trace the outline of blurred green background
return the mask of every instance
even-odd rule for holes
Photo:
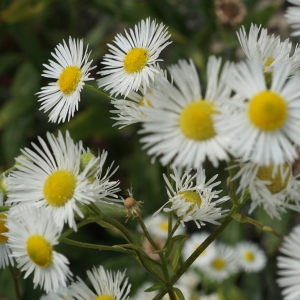
[[[289,35],[288,28],[283,17],[286,7],[284,1],[243,0],[247,13],[242,21],[234,25],[223,23],[217,16],[213,0],[72,0],[0,0],[0,171],[4,171],[14,164],[14,158],[20,154],[20,148],[30,147],[30,142],[36,142],[38,134],[44,138],[47,131],[53,132],[69,130],[74,140],[83,140],[85,146],[96,152],[103,149],[108,150],[108,163],[113,161],[120,167],[113,179],[120,179],[122,191],[119,195],[126,196],[125,190],[132,186],[136,200],[143,201],[143,216],[149,216],[167,200],[162,178],[162,173],[166,171],[157,163],[151,164],[150,159],[141,147],[137,133],[140,125],[132,125],[120,130],[112,126],[114,122],[109,111],[112,107],[107,99],[103,99],[89,91],[83,89],[79,110],[70,122],[58,125],[48,122],[48,116],[39,110],[36,93],[44,86],[48,84],[50,80],[41,77],[43,66],[50,59],[56,45],[69,37],[84,38],[84,42],[92,50],[91,57],[97,67],[93,72],[93,77],[97,79],[101,59],[108,50],[106,44],[111,42],[116,33],[120,33],[149,16],[169,27],[173,43],[163,51],[161,66],[164,68],[180,59],[193,59],[198,69],[202,82],[205,82],[205,68],[208,57],[213,54],[221,57],[225,60],[237,61],[243,57],[235,32],[244,24],[247,32],[252,23],[261,24],[284,40]],[[239,300],[281,299],[279,290],[275,283],[276,273],[275,257],[278,253],[279,239],[261,232],[248,225],[242,225],[232,222],[220,239],[225,242],[233,245],[241,240],[247,239],[256,242],[267,252],[269,257],[266,269],[258,274],[250,275],[240,274],[224,283],[224,299]],[[74,248],[64,245],[59,245],[58,249],[69,258],[72,272],[85,280],[85,271],[95,265],[101,264],[108,268],[126,270],[135,291],[143,281],[150,279],[146,273],[132,258],[119,254]],[[74,239],[95,243],[111,245],[124,242],[121,238],[106,230],[95,225],[90,225],[72,236]],[[292,226],[299,221],[299,216],[291,212],[283,215],[281,221],[272,220],[259,208],[254,215],[265,225],[271,226],[280,233],[287,233]],[[8,270],[0,270],[0,299],[14,300],[13,282]],[[39,299],[42,290],[32,290],[32,277],[23,280],[21,275],[19,280],[23,299]],[[125,216],[122,211],[109,210],[107,211],[125,223]],[[225,181],[227,176],[222,165],[218,171],[223,182],[223,187],[226,191]],[[207,162],[205,166],[209,178],[217,172]],[[135,230],[137,223],[130,219],[125,225],[130,229]],[[192,223],[188,227],[189,232],[196,232],[196,227]],[[215,227],[206,225],[205,230],[212,231]]]

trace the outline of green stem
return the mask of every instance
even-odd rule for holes
[[[10,208],[10,206],[0,206],[0,212],[4,212],[9,210]]]
[[[173,212],[170,212],[168,218],[168,239],[170,235],[172,230],[173,222]]]
[[[139,214],[136,218],[138,221],[146,237],[152,246],[155,250],[157,250],[159,251],[157,252],[159,256],[161,261],[161,265],[165,279],[169,279],[169,275],[168,271],[167,264],[164,254],[165,253],[160,252],[159,250],[161,250],[154,241],[148,231],[148,230]]]
[[[90,223],[95,223],[100,220],[102,219],[102,215],[98,215],[94,217],[90,217],[77,224],[77,228],[80,228]],[[74,232],[74,230],[73,228],[69,228],[69,229],[62,233],[59,239],[59,241],[61,241]]]
[[[236,205],[238,204],[238,200],[236,196],[236,180],[232,180],[236,173],[236,167],[235,169],[236,162],[233,160],[231,160],[228,162],[227,163],[229,175],[229,192],[228,194],[233,204]]]
[[[89,90],[101,96],[102,97],[106,98],[110,100],[111,100],[111,97],[104,92],[100,90],[95,88],[92,86],[88,84],[85,84],[84,87],[85,88],[88,90]]]
[[[225,218],[221,224],[213,231],[211,235],[206,238],[206,239],[191,255],[182,265],[169,281],[166,284],[157,295],[152,299],[155,300],[161,300],[166,293],[170,290],[175,283],[180,277],[191,265],[208,246],[214,241],[229,224],[232,220],[232,216],[242,207],[247,200],[248,198],[248,194],[244,195],[240,202],[236,205],[233,205],[233,206],[229,213]]]
[[[256,220],[249,217],[248,217],[242,213],[243,214],[234,214],[233,217],[235,220],[241,223],[247,223],[251,224],[264,231],[268,232],[281,239],[283,238],[283,235],[280,234],[271,228],[272,227],[266,226]]]
[[[134,256],[134,252],[128,249],[115,245],[116,246],[112,246],[98,245],[94,244],[84,243],[66,238],[65,238],[60,242],[67,244],[84,248],[97,249],[95,250],[106,251],[115,251],[125,253]]]
[[[12,274],[15,290],[15,292],[17,300],[21,300],[20,290],[19,288],[18,277],[15,273],[12,266],[9,264],[8,268],[9,268],[11,274]]]
[[[16,169],[15,164],[14,166],[8,169],[1,174],[7,175],[12,171]]]
[[[170,232],[167,239],[166,243],[165,244],[167,248],[168,246],[168,244],[176,231],[180,224],[182,218],[179,218]],[[172,213],[171,211],[170,215]]]
[[[136,245],[134,244],[136,244],[133,238],[129,232],[123,225],[111,218],[107,216],[103,215],[102,221],[103,221],[111,225],[120,231],[125,236],[129,243]],[[144,257],[143,253],[136,249],[134,249],[135,252],[138,258],[138,259],[148,272],[155,278],[159,281],[162,282],[164,282],[163,278],[160,277],[149,265]]]
[[[160,250],[160,249],[154,241],[148,231],[140,215],[135,218],[138,220],[139,224],[143,231],[146,237],[152,246],[155,250]]]

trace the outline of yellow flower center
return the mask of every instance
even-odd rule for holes
[[[159,229],[162,229],[164,231],[168,231],[168,221],[165,221],[161,223],[159,227],[161,228]]]
[[[66,202],[72,198],[76,185],[76,179],[73,174],[68,171],[64,170],[59,170],[54,172],[46,179],[43,190],[45,199],[50,205],[55,206],[63,206]]]
[[[0,243],[4,243],[9,239],[5,236],[1,234],[4,233],[8,232],[8,230],[6,226],[5,225],[5,221],[2,220],[7,218],[4,214],[0,214]]]
[[[211,138],[216,135],[213,122],[212,115],[218,113],[215,107],[214,103],[204,100],[198,100],[187,105],[183,110],[180,116],[179,124],[182,131],[184,135],[188,138],[199,141],[203,141]]]
[[[124,62],[124,68],[127,73],[132,73],[141,71],[146,64],[149,56],[148,51],[147,49],[143,48],[133,48],[125,55]]]
[[[186,202],[191,202],[193,203],[189,208],[187,211],[187,213],[188,213],[194,209],[194,208],[196,204],[199,208],[201,205],[201,203],[202,201],[198,193],[190,191],[184,191],[179,193],[180,194],[182,199]]]
[[[70,94],[75,91],[77,87],[81,77],[81,71],[79,67],[75,66],[69,66],[65,68],[60,75],[58,80],[58,84],[61,91],[65,94]]]
[[[100,295],[102,296],[98,296],[93,300],[115,300],[115,297],[113,297],[109,295]]]
[[[243,254],[244,259],[249,262],[250,262],[254,261],[255,257],[254,253],[250,251],[245,251]]]
[[[284,179],[282,178],[280,169],[279,167],[276,173],[273,178],[272,176],[273,172],[273,166],[272,165],[268,166],[260,166],[256,175],[260,180],[267,180],[271,182],[270,184],[266,185],[266,186],[271,193],[275,194],[281,191],[286,188],[289,179],[290,173],[288,173]],[[283,167],[284,169],[283,173],[285,173],[286,169],[290,167],[286,163]]]
[[[29,257],[35,264],[42,268],[45,268],[49,266],[52,262],[52,247],[49,243],[43,236],[37,235],[31,235],[27,240],[26,244],[26,249]]]
[[[214,269],[221,270],[225,268],[226,263],[225,263],[224,259],[220,258],[217,258],[212,261],[212,266]]]
[[[250,119],[255,126],[262,130],[270,131],[275,130],[281,127],[284,123],[286,119],[287,115],[287,107],[286,103],[283,98],[279,95],[271,91],[268,90],[261,92],[253,97],[250,101],[248,110],[248,114]]]

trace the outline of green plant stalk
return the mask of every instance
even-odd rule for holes
[[[123,225],[111,218],[103,214],[101,220],[109,224],[119,230],[126,238],[130,244],[136,244],[133,238],[129,232]],[[143,253],[136,249],[134,249],[135,252],[138,259],[149,273],[157,280],[160,282],[164,282],[164,279],[162,278],[153,270],[151,268],[146,261],[143,256]],[[97,206],[93,203],[92,204],[92,205],[95,209],[100,211],[100,213],[102,213]]]
[[[110,100],[111,100],[111,97],[104,92],[100,90],[95,88],[92,86],[88,84],[85,84],[84,87],[85,88],[88,90],[89,90],[101,96],[102,97],[106,98]]]
[[[165,245],[168,246],[168,244],[176,231],[180,224],[182,218],[179,218],[177,221],[169,234],[166,242]],[[172,212],[169,213],[172,214]]]
[[[171,211],[168,216],[168,237],[170,236],[173,224],[173,216]]]
[[[77,224],[77,229],[82,227],[90,223],[98,223],[96,222],[102,219],[102,215],[98,215],[94,217],[90,217]],[[59,241],[62,241],[68,236],[74,232],[74,230],[73,228],[69,228],[69,229],[62,233],[59,239]]]
[[[93,244],[85,243],[73,240],[66,238],[65,238],[60,242],[67,244],[84,248],[97,249],[95,250],[106,251],[115,251],[125,253],[130,255],[135,256],[134,252],[128,249],[123,248],[120,246],[110,246]]]
[[[170,290],[175,283],[184,273],[190,266],[208,246],[216,239],[229,224],[233,219],[233,215],[242,207],[247,200],[248,198],[248,192],[247,194],[243,196],[241,200],[237,205],[233,205],[229,213],[225,218],[221,224],[215,229],[211,235],[207,237],[207,238],[191,255],[182,265],[169,281],[166,284],[161,290],[153,299],[154,300],[161,300],[164,295]]]
[[[11,274],[12,274],[15,290],[15,292],[17,300],[21,300],[20,290],[19,288],[18,277],[15,273],[12,266],[9,264],[8,268],[9,268]]]
[[[4,212],[9,210],[11,208],[8,206],[0,206],[0,212]]]
[[[16,170],[15,164],[14,166],[8,169],[1,174],[7,175],[8,175],[11,171]],[[3,177],[2,175],[0,176]]]
[[[136,218],[144,233],[146,237],[152,246],[155,250],[161,250],[154,241],[148,231],[142,219],[139,214]],[[159,255],[161,261],[161,265],[164,276],[167,281],[169,279],[169,275],[168,271],[167,264],[164,254],[160,252],[157,252]]]
[[[234,214],[233,217],[235,220],[241,223],[247,223],[251,224],[264,231],[268,232],[281,239],[283,238],[283,235],[280,234],[271,228],[272,227],[266,226],[256,220],[246,216],[247,215],[241,214]]]
[[[229,194],[230,199],[234,205],[238,205],[238,200],[236,196],[236,181],[231,179],[235,176],[236,172],[235,168],[234,167],[236,164],[237,163],[232,160],[228,161],[230,162],[227,162],[229,177],[230,182],[229,187],[229,191],[228,196]]]

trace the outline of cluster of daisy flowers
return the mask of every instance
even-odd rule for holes
[[[240,272],[251,273],[261,272],[266,267],[266,256],[264,251],[255,243],[248,241],[242,241],[233,247],[217,241],[213,241],[200,255],[195,261],[190,269],[176,282],[175,287],[180,289],[186,299],[197,299],[201,300],[206,299],[223,299],[216,293],[206,295],[206,291],[201,286],[202,281],[208,281],[212,283],[217,283],[216,287],[222,282],[231,276],[236,275]],[[209,236],[208,232],[192,233],[185,243],[182,250],[182,257],[184,261],[193,253],[196,248],[202,244],[205,239]],[[133,297],[133,299],[139,299],[150,300],[155,296],[155,292],[144,292],[153,284],[146,282],[141,286]],[[154,232],[161,230],[156,226],[154,226]],[[163,299],[169,299],[167,296]]]
[[[292,173],[292,164],[298,157],[297,149],[300,145],[298,130],[300,123],[298,117],[300,110],[297,82],[299,78],[300,58],[300,49],[297,45],[292,53],[292,44],[288,39],[282,42],[279,37],[268,35],[268,30],[252,24],[248,36],[244,27],[237,32],[237,36],[248,61],[237,63],[225,62],[222,68],[222,60],[213,56],[209,58],[207,65],[207,85],[203,88],[193,61],[181,60],[164,71],[159,64],[161,51],[170,44],[170,37],[165,26],[147,18],[136,25],[133,30],[125,31],[125,36],[118,33],[112,44],[108,44],[110,53],[105,55],[103,60],[104,68],[97,73],[103,77],[97,80],[99,88],[109,91],[115,109],[111,111],[116,121],[115,125],[121,128],[136,123],[142,123],[141,131],[143,147],[153,159],[158,158],[163,165],[169,164],[178,168],[199,168],[207,159],[217,168],[220,161],[227,161],[233,158],[240,160],[242,167],[237,178],[241,179],[241,191],[249,188],[252,199],[250,213],[258,206],[262,206],[273,217],[280,218],[280,214],[287,208],[299,210],[300,205],[296,196],[300,189],[299,182]],[[64,42],[56,47],[52,55],[56,61],[50,60],[42,76],[57,79],[41,90],[38,94],[44,112],[50,110],[49,120],[55,122],[70,120],[78,106],[80,99],[80,92],[88,80],[94,80],[89,77],[92,70],[88,49],[84,50],[83,41],[69,38],[69,46]]]
[[[266,264],[266,256],[263,250],[254,243],[249,241],[242,241],[233,247],[217,241],[214,241],[202,252],[192,265],[195,270],[210,280],[220,282],[241,271],[248,273],[257,272],[263,270]],[[209,235],[208,232],[192,233],[184,245],[182,253],[184,261],[193,253],[196,248],[200,246]]]
[[[141,143],[153,160],[158,159],[163,166],[171,165],[173,172],[170,177],[164,176],[169,200],[157,211],[174,212],[183,228],[186,222],[194,221],[199,229],[207,223],[216,224],[228,213],[220,205],[229,200],[229,196],[223,196],[214,188],[221,183],[215,181],[217,175],[207,181],[202,165],[207,159],[215,168],[223,161],[235,160],[238,173],[232,180],[240,180],[239,191],[244,192],[248,189],[251,196],[250,213],[258,206],[262,206],[271,217],[280,218],[280,214],[287,209],[300,210],[299,194],[300,182],[293,173],[293,164],[298,157],[297,149],[300,145],[300,93],[298,87],[300,76],[300,49],[297,45],[292,52],[293,44],[288,40],[282,41],[259,26],[252,24],[249,33],[243,28],[236,34],[247,59],[240,63],[225,62],[213,56],[209,57],[206,70],[207,84],[203,87],[193,60],[182,60],[165,70],[159,66],[159,54],[172,42],[165,26],[147,18],[123,34],[117,34],[102,62],[105,66],[98,74],[103,77],[97,80],[98,87],[109,92],[115,109],[111,111],[120,128],[136,123],[141,123]],[[67,258],[54,250],[65,224],[76,230],[75,217],[83,218],[82,205],[117,204],[122,201],[117,198],[118,182],[109,180],[115,171],[111,165],[105,173],[102,168],[108,154],[104,152],[96,156],[84,148],[81,142],[76,144],[66,132],[65,138],[59,131],[58,138],[48,132],[46,141],[38,137],[40,145],[32,144],[33,150],[26,148],[17,160],[16,170],[11,172],[7,179],[7,199],[4,204],[10,206],[9,212],[1,214],[1,242],[4,246],[3,257],[0,266],[5,266],[15,261],[26,277],[33,273],[35,286],[40,285],[47,293],[66,287],[68,280],[72,277]],[[81,89],[91,80],[92,63],[89,59],[88,46],[84,51],[83,40],[69,38],[69,45],[64,41],[56,47],[52,55],[55,60],[50,60],[42,76],[56,80],[38,92],[38,101],[45,112],[50,111],[49,121],[58,123],[70,120],[78,109]],[[201,270],[219,282],[241,268],[251,272],[258,249],[242,243],[238,248],[243,266],[234,263],[238,255],[227,245],[210,246],[211,260],[207,259]],[[84,287],[80,279],[77,299],[98,297]],[[291,8],[287,14],[288,21],[298,30],[297,10]],[[97,269],[87,275],[93,283]],[[126,299],[128,291],[122,290],[126,295],[111,299]],[[298,0],[289,0],[295,4],[300,4]],[[97,292],[102,289],[93,285]],[[260,266],[265,263],[261,257]]]
[[[72,279],[72,274],[69,267],[69,260],[62,254],[57,252],[55,248],[59,243],[60,237],[65,224],[75,231],[77,230],[76,219],[80,220],[85,218],[81,208],[92,203],[97,206],[106,205],[117,205],[121,203],[116,194],[119,190],[119,182],[110,179],[116,170],[112,164],[105,170],[104,166],[107,156],[106,150],[96,156],[87,149],[83,148],[82,142],[75,143],[67,131],[64,137],[60,131],[57,137],[48,132],[46,141],[38,137],[39,145],[32,143],[32,149],[26,148],[21,150],[22,155],[16,158],[15,170],[11,171],[6,179],[7,200],[3,201],[3,194],[1,193],[1,206],[10,208],[0,215],[0,242],[1,249],[0,264],[1,268],[16,264],[17,268],[24,272],[24,279],[33,274],[34,289],[39,286],[47,292],[56,292],[60,287],[65,287],[68,281]]]
[[[111,91],[111,96],[125,95],[125,98],[113,98],[115,125],[121,128],[139,122],[143,128],[139,132],[143,146],[154,160],[158,158],[163,166],[170,164],[175,168],[188,170],[192,168],[197,169],[208,159],[214,167],[218,167],[221,161],[236,160],[236,165],[241,168],[234,180],[241,181],[239,191],[249,190],[251,197],[250,213],[258,206],[262,206],[271,217],[280,218],[280,214],[288,208],[298,211],[300,207],[297,195],[300,190],[300,184],[292,170],[292,165],[298,157],[297,149],[300,145],[298,130],[300,123],[298,116],[300,112],[300,96],[297,85],[300,75],[300,49],[297,44],[295,49],[289,40],[281,41],[279,36],[269,35],[267,29],[252,24],[248,34],[243,26],[236,34],[247,59],[240,63],[225,62],[213,56],[209,57],[207,64],[207,84],[203,87],[193,61],[180,60],[166,70],[161,69],[156,60],[150,77],[147,63],[139,56],[148,46],[142,47],[137,43],[138,35],[146,45],[142,31],[144,20],[124,37],[118,34],[114,42],[116,46],[109,45],[111,53],[105,56],[104,63],[109,71],[100,71],[104,77],[98,81],[100,85]],[[130,91],[125,91],[117,79],[122,77],[125,81],[130,79],[134,82]],[[168,44],[166,40],[169,36],[164,32],[164,38],[157,42],[158,53]],[[135,72],[128,72],[129,55]],[[141,78],[149,75],[150,79],[142,83]],[[162,31],[158,31],[157,36],[162,37]],[[135,82],[140,82],[139,86],[135,86]],[[130,50],[124,46],[130,45]],[[149,63],[155,62],[149,58]]]

